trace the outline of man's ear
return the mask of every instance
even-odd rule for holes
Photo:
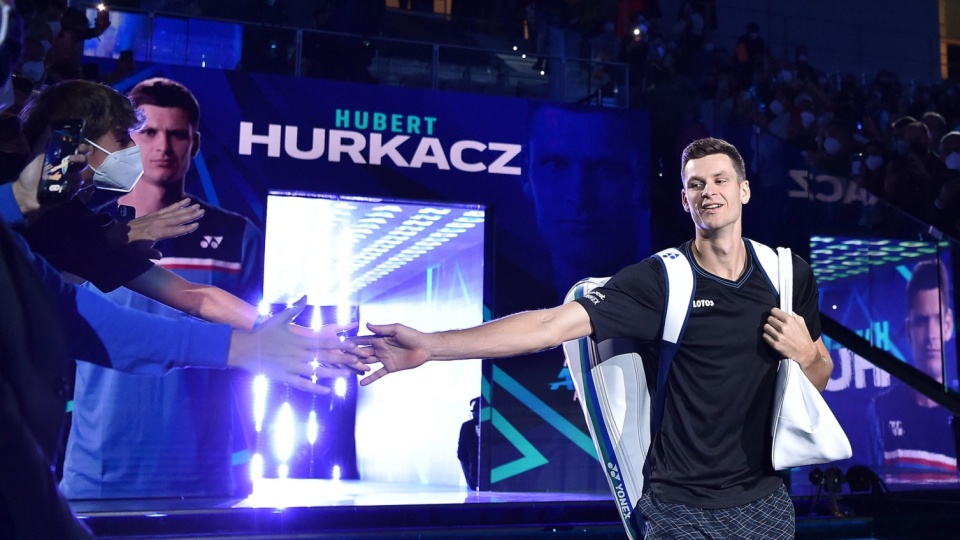
[[[748,180],[744,180],[740,183],[741,197],[741,204],[747,204],[751,197],[751,192]]]
[[[688,201],[686,197],[685,190],[681,188],[681,200],[682,206],[685,212],[689,213],[690,209]]]
[[[192,146],[191,151],[191,158],[194,158],[199,153],[201,144],[201,134],[199,130],[195,130],[194,133]]]

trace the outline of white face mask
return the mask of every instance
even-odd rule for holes
[[[86,139],[93,146],[108,154],[98,169],[91,166],[94,171],[93,183],[96,188],[115,191],[130,192],[142,175],[143,169],[139,146],[135,145],[115,152],[110,152],[90,140]]]
[[[944,160],[946,167],[951,170],[960,170],[960,152],[954,151],[947,155]]]
[[[832,137],[829,137],[824,140],[823,145],[825,152],[830,155],[834,156],[838,154],[841,148],[841,143],[836,139]]]
[[[24,62],[21,67],[21,73],[35,83],[39,82],[43,76],[45,71],[45,66],[43,61],[31,61],[27,62]]]
[[[53,37],[56,38],[59,34],[61,30],[61,21],[48,21],[47,24],[50,28],[52,32]]]
[[[879,155],[868,155],[864,160],[866,165],[869,170],[874,171],[878,170],[882,166],[883,162],[883,157]]]
[[[816,121],[816,116],[812,113],[808,111],[802,111],[800,115],[801,122],[804,128],[808,128]]]
[[[773,100],[769,106],[770,112],[776,116],[783,114],[784,108],[782,104],[777,100]]]
[[[52,46],[51,42],[47,40],[41,40],[40,42],[44,50],[45,55],[47,53]]]
[[[793,75],[791,71],[787,70],[781,70],[777,77],[777,80],[784,83],[789,83],[793,80]]]

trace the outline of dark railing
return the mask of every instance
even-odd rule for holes
[[[578,57],[578,53],[564,47],[567,35],[561,31],[552,36],[552,53],[534,56],[518,47],[494,48],[310,29],[289,26],[124,9],[111,12],[112,24],[100,41],[89,40],[84,52],[89,56],[118,57],[121,50],[133,50],[134,61],[249,71],[423,88],[455,90],[511,96],[540,98],[556,101],[592,103],[612,107],[626,107],[629,94],[629,68],[627,64]]]
[[[839,322],[821,312],[821,327],[825,334],[856,354],[872,363],[902,382],[907,384],[939,405],[949,410],[954,414],[960,415],[960,394],[948,388],[932,377],[918,369],[900,360],[886,351],[876,346]]]

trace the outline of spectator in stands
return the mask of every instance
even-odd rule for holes
[[[79,58],[75,56],[74,50],[78,45],[82,47],[78,31],[74,28],[62,27],[54,39],[52,47],[48,52],[46,60],[48,65],[47,74],[47,82],[54,83],[62,81],[82,78],[82,64]]]
[[[767,105],[767,112],[769,116],[768,129],[770,133],[785,141],[789,139],[791,135],[791,122],[800,119],[792,114],[792,104],[795,98],[794,92],[792,86],[788,83],[781,82],[775,87],[773,97]]]
[[[686,58],[691,57],[694,53],[702,48],[704,41],[706,29],[706,22],[702,13],[698,11],[693,0],[685,0],[681,5],[677,20],[674,25],[672,39],[677,42],[682,56]]]
[[[20,74],[32,82],[35,87],[45,83],[46,67],[46,52],[41,42],[37,39],[26,37],[24,41],[23,54],[15,72]]]
[[[815,80],[817,76],[818,70],[811,65],[809,61],[809,53],[806,45],[801,44],[796,47],[794,60],[795,74],[795,78],[802,81],[811,82]]]
[[[909,145],[904,136],[906,126],[919,122],[916,118],[908,115],[904,115],[890,122],[889,127],[889,136],[888,140],[890,144],[890,149],[896,155],[902,155],[906,154]]]
[[[619,68],[615,68],[609,64],[619,61],[620,49],[620,41],[614,33],[614,22],[606,21],[603,25],[601,32],[589,39],[590,57],[597,63],[591,64],[591,86],[599,87],[603,96],[611,96],[617,84],[622,84],[623,79],[620,75]]]
[[[960,241],[960,132],[954,131],[945,135],[940,142],[939,153],[946,169],[943,183],[934,202],[932,214],[929,218],[933,224]]]
[[[902,136],[895,139],[894,146],[897,152],[888,165],[885,175],[884,195],[887,200],[921,219],[927,215],[939,190],[945,167],[929,150],[929,137],[926,126],[922,123],[914,121],[906,124],[900,129]]]
[[[818,151],[819,147],[817,140],[819,129],[820,109],[806,89],[794,97],[791,121],[788,125],[787,138],[793,147],[802,152]]]
[[[885,164],[887,160],[886,152],[883,144],[876,140],[872,140],[865,143],[862,153],[862,166],[860,170],[860,184],[871,193],[875,195],[882,196],[885,183]]]
[[[17,115],[27,101],[33,94],[34,84],[24,76],[14,73],[12,77],[12,81],[14,92],[14,102],[6,109],[2,112],[10,114]]]
[[[930,151],[938,157],[940,154],[940,142],[947,132],[947,125],[946,120],[940,113],[933,111],[928,111],[923,114],[921,118],[921,122],[926,125],[929,135]]]
[[[858,225],[869,232],[881,228],[889,211],[889,206],[878,203],[878,198],[883,196],[885,166],[884,168],[885,157],[883,144],[876,140],[869,140],[863,145],[863,149],[860,155],[859,163],[854,163],[851,176],[851,180],[870,194],[863,207]]]
[[[816,151],[808,153],[807,158],[811,167],[817,171],[837,177],[846,178],[850,176],[850,160],[852,155],[858,151],[857,147],[847,123],[839,120],[832,120],[823,131],[823,138],[820,148]]]
[[[765,42],[760,36],[760,29],[758,23],[750,22],[746,28],[746,32],[740,36],[736,44],[735,61],[737,68],[738,79],[742,87],[746,88],[753,85],[756,77],[762,75],[762,68],[764,59],[767,52]]]
[[[725,127],[733,121],[734,109],[733,90],[737,83],[729,71],[718,71],[713,84],[708,86],[708,97],[702,101],[700,108],[701,118],[710,133],[716,136],[723,135],[724,138],[729,138],[725,133]]]

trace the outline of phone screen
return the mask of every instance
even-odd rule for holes
[[[58,121],[51,125],[51,136],[47,146],[40,181],[38,196],[39,200],[61,200],[69,198],[72,194],[68,188],[66,175],[69,163],[68,158],[76,153],[82,140],[84,121],[80,119]]]

